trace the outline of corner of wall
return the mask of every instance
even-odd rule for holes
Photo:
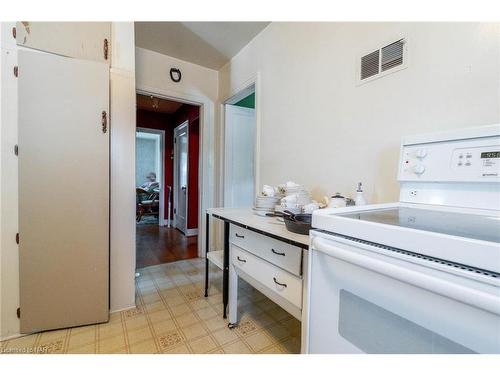
[[[113,22],[111,47],[112,53],[110,81],[111,155],[111,174],[110,183],[111,189],[110,208],[110,311],[118,311],[135,306],[135,159],[135,137],[136,117],[135,59],[134,22]]]

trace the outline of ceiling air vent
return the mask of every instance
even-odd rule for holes
[[[375,79],[396,71],[406,68],[407,60],[407,40],[403,38],[386,45],[374,51],[362,56],[360,60],[360,64],[358,76],[358,82],[361,84]]]
[[[379,50],[375,51],[362,57],[361,60],[361,78],[362,80],[375,75],[379,73]]]

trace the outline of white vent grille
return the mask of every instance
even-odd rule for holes
[[[400,40],[382,48],[381,66],[381,70],[384,71],[395,67],[403,64],[404,44],[404,39]]]
[[[369,77],[373,76],[379,73],[379,50],[375,51],[362,57],[361,60],[361,79],[365,79]]]
[[[359,83],[367,82],[393,72],[397,71],[406,67],[407,59],[407,40],[403,38],[382,47],[361,57],[358,76]]]

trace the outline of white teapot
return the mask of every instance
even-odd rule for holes
[[[354,205],[354,201],[352,199],[344,197],[339,193],[338,192],[330,198],[326,196],[324,197],[324,201],[327,207],[332,208],[339,208]]]

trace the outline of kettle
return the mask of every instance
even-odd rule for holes
[[[340,193],[336,193],[330,198],[329,198],[325,196],[324,199],[326,205],[330,208],[339,208],[354,205],[354,201],[352,199],[344,197]]]

